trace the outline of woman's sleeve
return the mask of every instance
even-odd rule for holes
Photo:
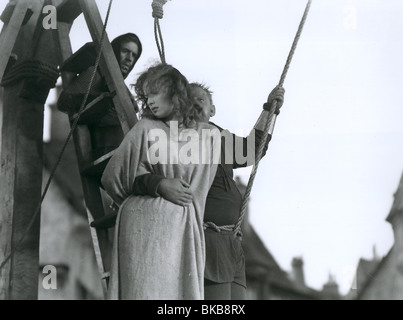
[[[147,142],[145,138],[147,134],[144,125],[139,122],[127,133],[120,146],[116,149],[114,154],[108,163],[105,169],[101,180],[102,184],[106,191],[116,204],[120,205],[126,198],[132,194],[136,176],[152,172],[151,166],[147,163]]]

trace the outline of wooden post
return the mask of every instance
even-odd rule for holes
[[[10,254],[11,250],[15,250],[18,241],[22,238],[40,200],[41,194],[42,170],[42,149],[43,105],[18,98],[19,84],[4,89],[4,94],[0,183],[1,196],[0,201],[0,235],[1,239],[0,260],[2,261]],[[31,229],[27,234],[20,248],[16,250],[4,269],[0,271],[0,299],[36,299],[37,295],[39,256],[39,245],[40,215],[38,215]]]
[[[0,57],[0,80],[2,79],[8,60],[13,48],[18,34],[26,14],[29,2],[28,0],[21,0],[17,2],[9,23],[3,25],[2,31],[0,35],[0,47],[2,53]]]
[[[14,253],[0,272],[0,300],[8,299],[13,300],[30,300],[37,299],[38,291],[40,215],[37,216],[28,232],[27,228],[41,200],[41,195],[43,159],[43,126],[44,104],[28,98],[19,97],[22,86],[22,79],[15,83],[5,87],[4,92],[1,142],[0,199],[0,264],[13,252]],[[25,26],[21,27],[12,52],[18,55],[18,61],[34,58],[47,62],[54,53],[51,46],[45,43],[49,33],[51,43],[51,31],[40,30],[39,40],[35,39],[42,22],[41,17],[43,1],[31,0],[17,0],[17,2],[29,2],[34,14]],[[16,247],[22,237],[25,237],[20,246]],[[35,50],[36,44],[42,49]],[[42,52],[47,52],[45,56]]]

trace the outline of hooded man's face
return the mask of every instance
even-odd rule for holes
[[[134,42],[127,42],[121,44],[120,52],[119,57],[119,62],[121,71],[124,78],[126,78],[132,69],[134,65],[138,59],[138,53],[139,49],[137,44]]]

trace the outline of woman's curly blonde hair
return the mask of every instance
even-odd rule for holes
[[[147,103],[147,96],[144,92],[151,93],[157,93],[163,91],[167,93],[168,97],[174,105],[174,111],[185,127],[191,127],[195,125],[193,104],[188,91],[189,89],[189,83],[185,76],[172,66],[167,64],[159,64],[151,67],[140,75],[133,86],[136,94],[136,98],[141,108],[141,117],[156,119],[156,118],[152,113]]]

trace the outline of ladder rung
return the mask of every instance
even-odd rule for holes
[[[108,214],[91,222],[90,226],[97,229],[107,229],[112,227],[115,225],[117,216],[117,213],[111,213],[113,214]]]
[[[89,42],[85,44],[68,58],[63,63],[60,68],[61,72],[72,72],[78,74],[82,72],[95,64],[97,54],[96,50],[96,46],[94,42]]]
[[[64,0],[61,4],[57,6],[57,15],[58,21],[62,22],[71,23],[82,13],[82,10],[78,0]]]
[[[82,170],[82,174],[93,176],[101,176],[109,160],[112,156],[114,153],[114,149],[95,160],[86,165]]]
[[[105,114],[108,109],[111,106],[113,94],[114,93],[104,92],[97,97],[89,103],[81,114],[77,124],[83,124],[91,122],[91,119],[96,118],[98,115]],[[77,113],[70,116],[70,121],[75,121],[78,115]]]

